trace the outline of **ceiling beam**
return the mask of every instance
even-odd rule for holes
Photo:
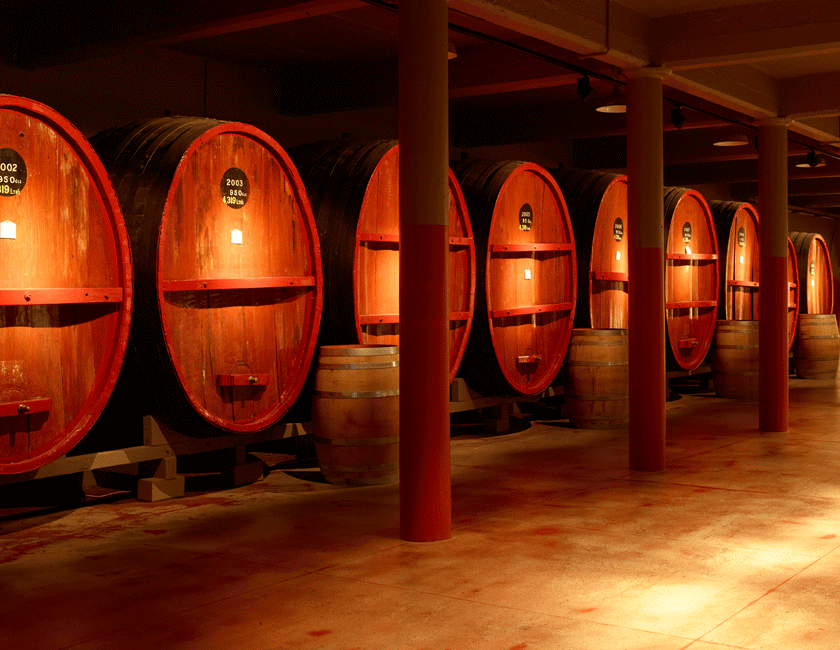
[[[675,70],[737,64],[748,64],[784,57],[840,52],[840,15],[836,0],[766,0],[762,2],[718,7],[713,9],[663,17],[653,20],[656,47],[652,59],[659,65]]]
[[[788,186],[788,197],[831,195],[840,195],[840,177],[834,178],[797,178],[789,179]],[[730,189],[734,197],[755,197],[758,193],[758,181],[733,183]]]
[[[758,177],[758,163],[757,159],[741,160],[725,162],[710,162],[668,165],[665,169],[665,185],[672,186],[730,183],[737,188],[742,183],[756,182]],[[833,158],[826,158],[826,166],[818,168],[799,168],[795,166],[798,161],[796,157],[789,157],[788,170],[789,182],[800,179],[833,179],[827,182],[831,184],[836,183],[836,177],[840,177],[840,161]],[[750,198],[739,193],[738,198]]]
[[[577,0],[554,0],[536,3],[531,0],[449,0],[450,10],[474,16],[524,35],[530,36],[574,52],[584,57],[591,57],[618,67],[634,67],[646,65],[651,59],[650,44],[652,40],[651,22],[648,18],[619,3],[603,1],[581,2]],[[607,19],[609,10],[609,30]]]
[[[823,208],[840,207],[840,194],[832,195],[797,196],[789,198],[789,203],[806,208]]]
[[[496,45],[486,44],[459,49],[457,58],[450,61],[449,70],[450,98],[461,98],[561,86],[575,84],[580,75],[555,64],[535,58],[526,54]]]
[[[236,2],[208,2],[201,0],[147,0],[141,3],[113,2],[106,0],[96,0],[84,6],[84,29],[80,29],[79,7],[71,3],[49,6],[17,16],[15,36],[10,39],[13,63],[26,68],[45,67],[73,61],[90,59],[121,52],[132,46],[164,46],[349,10],[370,7],[362,0],[240,0]]]
[[[840,71],[780,80],[780,102],[781,114],[795,118],[807,118],[833,116],[840,116]],[[838,53],[838,60],[840,60],[840,53]]]

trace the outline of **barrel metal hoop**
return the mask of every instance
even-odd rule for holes
[[[794,356],[794,360],[805,361],[803,362],[822,361],[829,361],[840,362],[840,358],[836,356],[820,357],[812,357],[808,356],[804,357],[800,356]]]
[[[327,470],[327,473],[334,472],[342,472],[346,473],[365,472],[392,471],[398,469],[399,465],[398,463],[387,463],[389,464],[375,465],[343,466],[341,465],[323,465],[321,470]]]
[[[628,400],[628,395],[573,395],[569,394],[564,396],[568,399],[572,399],[580,401],[624,401]]]
[[[600,339],[595,340],[589,339],[580,339],[576,338],[572,343],[573,346],[609,347],[622,346],[626,347],[628,344],[628,340]]]
[[[358,392],[339,392],[323,391],[317,390],[313,391],[313,395],[317,397],[340,399],[358,399],[379,398],[399,396],[399,389],[394,390]]]
[[[341,370],[374,369],[394,368],[399,367],[399,361],[390,361],[392,362],[372,363],[348,364],[339,364],[319,363],[316,369]]]
[[[584,367],[625,367],[630,364],[626,361],[618,362],[620,361],[566,361],[565,365],[569,366]]]
[[[379,346],[360,347],[328,346],[320,348],[320,356],[356,357],[357,356],[380,356],[397,355],[400,347],[396,346],[381,345]]]
[[[722,378],[737,376],[758,376],[759,372],[752,371],[742,372],[714,372],[713,370],[712,375],[714,377],[724,377]]]
[[[758,344],[754,345],[715,345],[714,347],[718,349],[758,349]]]
[[[365,438],[350,439],[330,438],[325,438],[315,435],[313,437],[315,443],[333,446],[367,446],[391,444],[397,444],[399,441],[399,437]]]

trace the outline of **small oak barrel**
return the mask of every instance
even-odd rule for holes
[[[721,262],[721,270],[724,274],[724,278],[720,285],[720,310],[728,321],[744,321],[759,320],[759,310],[760,253],[758,232],[758,213],[752,204],[732,201],[709,201],[714,220],[720,253],[725,259],[725,264]]]
[[[790,232],[790,238],[795,249],[798,266],[800,309],[800,314],[832,314],[834,301],[832,270],[829,251],[824,238],[817,233]]]
[[[806,379],[833,379],[836,375],[840,358],[840,338],[835,314],[800,314],[798,322],[798,333],[792,349],[794,366],[797,376]]]
[[[665,263],[666,323],[669,343],[666,347],[666,365],[671,369],[695,370],[702,362],[712,344],[719,302],[718,244],[710,208],[701,194],[697,191],[683,188],[666,188],[664,197],[666,238]]]
[[[256,431],[272,425],[285,414],[301,390],[313,358],[322,308],[322,277],[317,233],[303,185],[288,156],[275,141],[254,126],[199,118],[173,117],[134,123],[99,134],[93,141],[110,173],[126,217],[137,274],[137,318],[132,333],[126,371],[146,413],[152,412],[177,431],[191,435],[215,435],[220,430],[233,433]]]
[[[717,395],[726,398],[744,400],[758,400],[759,368],[759,322],[755,320],[718,320],[710,355],[713,381]]]
[[[321,346],[316,371],[312,407],[312,421],[316,451],[322,473],[329,482],[338,485],[359,486],[389,483],[398,479],[399,445],[399,356],[397,346],[374,345]]]
[[[470,386],[484,394],[536,394],[546,388],[557,375],[570,339],[576,303],[576,270],[575,247],[569,215],[562,193],[550,173],[534,163],[464,160],[456,165],[455,172],[467,200],[476,240],[477,274],[475,320],[462,367],[462,375]]]
[[[563,393],[571,424],[576,428],[597,429],[616,429],[626,427],[629,421],[628,374],[628,332],[623,329],[573,329],[563,369]]]
[[[323,345],[356,343],[399,345],[399,150],[396,140],[340,140],[308,144],[289,150],[308,192],[317,224],[323,252],[326,300],[324,321],[319,342]],[[472,324],[475,298],[475,253],[470,220],[460,187],[451,171],[449,175],[449,293],[450,315],[450,381],[454,379],[463,357]]]
[[[800,302],[799,298],[800,294],[797,258],[796,252],[792,240],[788,237],[788,292],[789,296],[788,305],[788,321],[789,327],[788,350],[792,348],[796,336],[799,313],[800,313]]]
[[[578,274],[580,285],[575,313],[575,326],[579,328],[612,329],[625,329],[628,325],[629,295],[629,282],[627,223],[627,177],[623,175],[573,170],[553,172],[569,208],[575,240]]]
[[[0,353],[0,474],[15,474],[35,470],[70,450],[92,428],[110,397],[125,356],[133,303],[133,276],[128,235],[113,187],[101,162],[80,132],[64,118],[44,104],[18,97],[0,95]]]

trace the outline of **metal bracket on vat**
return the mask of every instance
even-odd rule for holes
[[[31,400],[10,402],[0,404],[0,417],[13,417],[23,415],[32,415],[36,413],[50,411],[51,407],[51,398],[37,398]]]
[[[270,379],[269,374],[240,373],[242,374],[221,374],[217,375],[217,385],[226,387],[243,386],[267,386]]]

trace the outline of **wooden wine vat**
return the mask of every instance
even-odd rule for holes
[[[725,275],[720,288],[720,302],[727,320],[759,320],[760,306],[760,252],[758,231],[758,213],[750,203],[722,201],[709,201],[715,223],[719,249],[725,252]],[[798,275],[795,248],[788,238],[788,288],[789,292],[788,317],[788,350],[792,347],[796,332],[799,303]]]
[[[289,157],[273,139],[253,126],[203,118],[158,118],[102,132],[93,140],[113,180],[126,217],[137,274],[137,318],[131,335],[129,372],[132,387],[148,409],[177,431],[190,435],[216,435],[220,429],[234,434],[259,430],[272,425],[285,414],[301,390],[313,358],[323,303],[321,262],[317,234],[303,185]]]
[[[579,285],[575,318],[575,328],[614,329],[628,328],[629,292],[628,242],[627,233],[627,177],[623,175],[571,170],[553,173],[567,203],[575,239]]]
[[[611,329],[574,329],[571,338],[563,368],[563,394],[570,422],[574,428],[599,429],[618,429],[627,427],[629,420],[629,354],[627,330]]]
[[[832,270],[829,251],[824,238],[818,233],[791,232],[790,237],[794,247],[798,264],[799,290],[799,302],[800,314],[829,314],[833,313],[834,297]]]
[[[37,102],[13,96],[0,96],[0,341],[0,474],[15,474],[37,469],[67,452],[83,438],[97,420],[110,397],[126,353],[133,303],[133,274],[128,236],[117,198],[103,165],[81,133],[54,110]]]
[[[546,388],[556,376],[567,350],[574,318],[577,281],[575,247],[569,215],[563,196],[553,177],[539,165],[523,162],[497,162],[482,160],[463,160],[454,167],[467,201],[476,239],[477,274],[475,320],[462,367],[462,375],[469,385],[483,394],[536,394]]]
[[[710,208],[698,191],[682,188],[666,188],[664,197],[666,238],[665,265],[666,323],[669,342],[666,348],[666,366],[672,369],[693,370],[701,364],[712,344],[719,302],[718,244]]]
[[[341,140],[304,145],[290,150],[308,192],[322,245],[326,299],[324,319],[320,341],[321,345],[362,344],[399,345],[399,151],[396,141],[361,141]],[[450,381],[454,378],[463,358],[473,321],[476,274],[474,241],[466,204],[454,174],[449,173],[449,288],[450,320]]]
[[[316,450],[322,474],[331,483],[339,485],[360,486],[389,483],[398,480],[399,456],[399,355],[397,346],[374,345],[321,346],[316,370],[312,406],[312,422]]]
[[[759,308],[760,255],[758,229],[758,213],[752,204],[732,201],[710,201],[709,205],[713,215],[720,253],[726,262],[721,262],[721,271],[725,274],[720,286],[720,308],[727,321],[745,321],[758,320]]]
[[[794,366],[797,376],[806,379],[832,379],[836,377],[840,355],[840,337],[835,314],[800,314],[798,325],[798,334],[792,350]]]
[[[713,382],[716,394],[724,398],[753,401],[759,400],[759,322],[755,320],[718,320],[710,356]]]
[[[800,312],[800,289],[798,273],[798,265],[796,252],[792,240],[788,237],[788,322],[789,326],[788,349],[792,349],[796,335],[798,324],[798,319]]]

